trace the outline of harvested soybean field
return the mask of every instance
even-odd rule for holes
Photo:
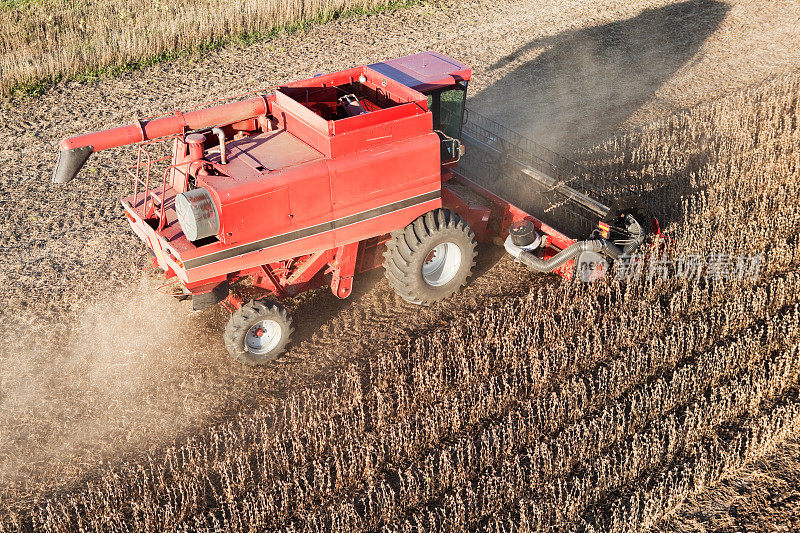
[[[231,47],[95,82],[64,81],[37,98],[3,102],[2,193],[2,347],[0,362],[0,525],[3,530],[434,530],[554,530],[603,531],[772,529],[797,522],[790,502],[762,515],[725,515],[732,488],[753,485],[753,472],[794,452],[800,412],[798,334],[798,179],[799,9],[791,2],[632,2],[613,7],[584,3],[459,2],[420,4],[392,12],[338,20],[245,47]],[[359,277],[351,300],[340,301],[322,290],[289,303],[300,331],[295,347],[272,368],[245,369],[228,360],[218,335],[227,317],[217,309],[197,313],[153,290],[161,282],[131,266],[142,250],[122,219],[117,200],[129,187],[120,169],[133,155],[120,149],[99,154],[77,181],[62,189],[48,183],[59,139],[311,74],[411,53],[422,49],[440,50],[474,67],[469,107],[570,155],[608,177],[634,182],[671,241],[657,242],[654,250],[700,257],[762,257],[757,276],[687,275],[647,276],[664,265],[651,253],[639,278],[581,285],[529,273],[493,246],[480,249],[476,277],[459,296],[423,310],[401,302],[378,272]],[[796,491],[789,475],[776,493]]]

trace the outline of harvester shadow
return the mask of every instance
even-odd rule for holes
[[[497,73],[500,78],[471,99],[470,107],[556,151],[569,151],[595,144],[615,134],[641,106],[654,98],[658,89],[685,65],[696,60],[704,42],[720,25],[731,7],[721,1],[689,0],[663,7],[648,9],[629,19],[532,40],[492,65],[486,74]]]

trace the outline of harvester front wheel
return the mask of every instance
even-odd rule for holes
[[[384,267],[386,277],[398,295],[410,303],[421,305],[428,305],[446,298],[458,291],[467,281],[475,264],[476,244],[473,233],[464,220],[457,214],[445,209],[437,209],[419,217],[403,229],[392,233],[392,238],[386,244],[387,249],[384,255]]]
[[[231,356],[239,362],[249,366],[263,365],[275,360],[285,351],[294,330],[291,318],[288,313],[281,305],[267,300],[260,299],[251,301],[243,305],[231,315],[226,327],[224,337],[226,347]]]

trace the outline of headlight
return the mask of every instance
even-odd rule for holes
[[[193,241],[217,235],[220,229],[219,218],[215,204],[209,192],[204,188],[197,188],[177,195],[175,199],[175,207],[179,224],[184,234],[188,240]]]

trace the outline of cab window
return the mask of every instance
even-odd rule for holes
[[[427,95],[429,108],[432,112],[433,116],[434,129],[440,130],[450,137],[460,139],[466,92],[466,83],[462,82],[458,86],[442,90],[436,91]]]

